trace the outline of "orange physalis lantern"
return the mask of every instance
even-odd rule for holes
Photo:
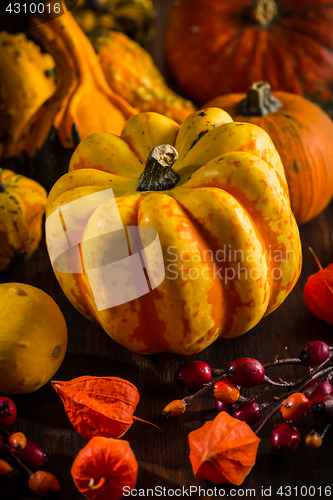
[[[260,440],[247,423],[236,419],[232,417],[227,413],[223,411],[216,416],[214,420],[206,422],[202,427],[190,433],[188,437],[190,449],[190,459],[195,477],[207,479],[215,483],[232,483],[238,485],[242,484],[245,478],[250,472],[255,463],[258,447]]]

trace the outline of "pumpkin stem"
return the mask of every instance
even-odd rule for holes
[[[180,177],[176,172],[172,170],[172,167],[178,158],[178,152],[174,147],[168,144],[163,144],[152,149],[149,154],[144,169],[140,176],[137,191],[162,191],[170,189],[176,185],[180,178]]]
[[[248,89],[246,98],[240,101],[237,106],[237,113],[246,116],[263,116],[267,114],[271,113],[282,107],[282,103],[272,94],[271,89],[269,83],[261,81],[252,84]]]
[[[272,22],[278,13],[278,9],[277,5],[276,0],[253,0],[248,12],[250,17],[253,21],[262,25],[266,25]]]
[[[0,193],[1,193],[6,191],[6,187],[0,180]]]

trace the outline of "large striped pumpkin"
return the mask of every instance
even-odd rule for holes
[[[89,265],[82,252],[76,254],[84,273],[68,273],[54,270],[63,290],[75,307],[88,318],[100,324],[113,339],[135,352],[147,354],[165,351],[188,354],[201,351],[220,337],[230,338],[243,334],[257,324],[263,316],[277,308],[287,296],[297,281],[301,265],[301,249],[298,229],[291,210],[284,170],[279,156],[267,133],[252,123],[234,123],[227,113],[216,107],[190,114],[181,126],[167,117],[151,112],[135,115],[127,121],[120,137],[105,133],[92,135],[81,142],[72,156],[69,172],[58,181],[50,192],[47,208],[47,217],[65,211],[67,204],[112,187],[123,226],[153,227],[158,234],[164,259],[165,277],[161,284],[145,295],[114,307],[98,311],[87,274],[92,261],[97,262],[101,254],[105,255],[113,238],[101,240],[107,220],[108,202],[92,209],[83,225],[75,218],[75,241],[95,239],[96,245],[91,248]]]

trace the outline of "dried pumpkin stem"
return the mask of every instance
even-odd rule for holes
[[[178,174],[172,169],[172,167],[178,158],[178,152],[174,147],[168,144],[163,144],[152,149],[149,154],[146,162],[144,170],[140,176],[137,191],[164,191],[172,188],[176,185],[180,178]]]
[[[93,478],[91,478],[88,484],[88,488],[91,490],[96,490],[103,486],[105,483],[106,479],[103,475],[99,480],[97,484],[95,484],[95,479]]]
[[[266,25],[272,22],[278,13],[278,8],[276,0],[253,0],[253,1],[249,8],[248,13],[251,20],[262,25]]]
[[[240,101],[237,106],[237,113],[246,116],[264,116],[273,112],[282,107],[282,103],[272,94],[270,85],[266,82],[262,81],[251,84],[247,92],[246,98]]]

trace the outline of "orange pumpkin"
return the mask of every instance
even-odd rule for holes
[[[281,157],[285,172],[289,189],[292,209],[299,224],[305,223],[316,216],[328,205],[333,195],[333,123],[327,114],[315,104],[300,96],[281,91],[271,93],[269,84],[265,82],[259,82],[251,85],[246,95],[238,93],[221,96],[212,100],[204,106],[221,107],[231,115],[235,121],[249,122],[254,123],[267,131],[274,143]]]
[[[173,4],[166,35],[166,57],[171,73],[188,97],[201,105],[219,95],[235,92],[245,92],[252,82],[264,80],[269,81],[273,90],[282,90],[303,95],[333,110],[333,3],[329,0],[317,2],[310,0],[182,0]]]

